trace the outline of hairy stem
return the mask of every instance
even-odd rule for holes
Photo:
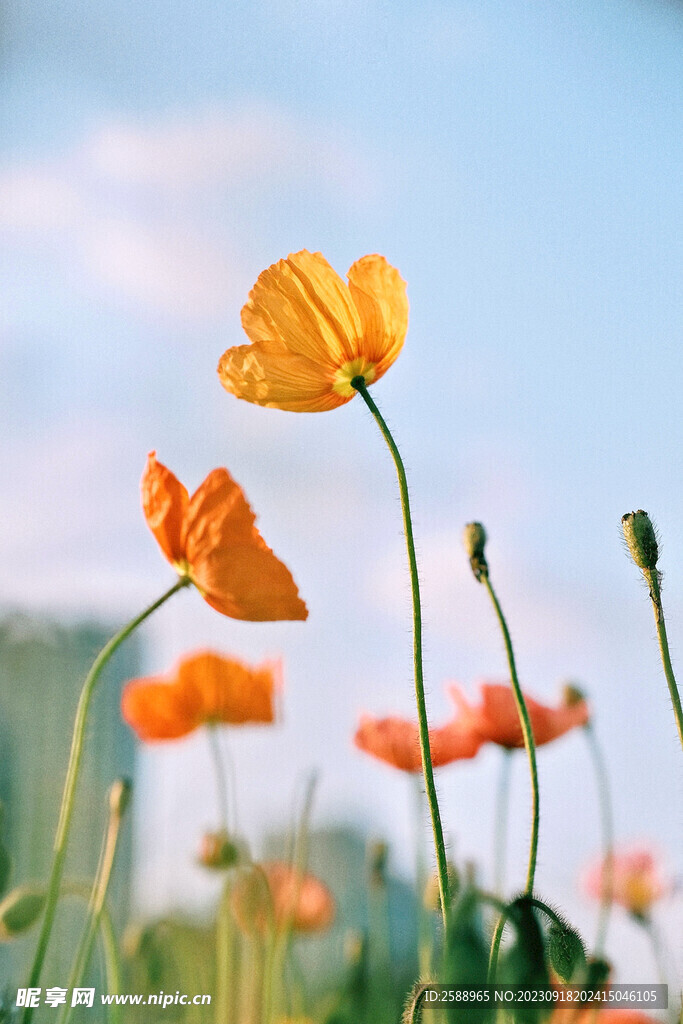
[[[406,474],[400,452],[386,423],[368,391],[363,377],[355,377],[350,384],[358,391],[377,423],[394,461],[398,479],[411,582],[413,613],[413,653],[415,688],[422,767],[433,832],[444,930],[447,930],[450,907],[450,895],[446,851],[432,764],[429,737],[429,730],[424,687],[422,656],[422,625],[419,581]]]
[[[182,577],[173,586],[110,639],[96,658],[85,680],[80,696],[75,720],[70,754],[53,851],[53,859],[43,920],[37,948],[29,980],[28,987],[37,987],[41,974],[50,938],[58,900],[74,806],[75,796],[82,759],[87,719],[93,695],[103,669],[119,647],[134,631],[143,622],[175,593],[190,583],[189,578]],[[33,1013],[33,1007],[26,1007],[23,1018],[24,1024],[29,1024]]]

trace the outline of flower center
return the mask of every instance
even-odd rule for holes
[[[369,361],[364,357],[359,357],[351,361],[344,363],[335,373],[333,384],[333,390],[345,398],[351,398],[356,394],[356,390],[352,387],[351,382],[355,377],[362,376],[367,384],[371,384],[375,378],[376,364]]]

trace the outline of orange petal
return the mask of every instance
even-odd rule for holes
[[[382,720],[364,714],[354,737],[354,743],[358,748],[387,763],[403,771],[414,773],[421,771],[421,757],[417,724],[393,715]]]
[[[151,677],[133,680],[126,685],[122,693],[121,706],[122,714],[125,720],[143,741],[154,741],[176,739],[187,735],[202,723],[201,705],[197,693],[191,693],[161,678]]]
[[[192,696],[191,701],[197,704],[202,721],[227,724],[270,723],[274,721],[275,713],[276,666],[267,664],[254,668],[236,660],[211,651],[202,651],[182,659],[177,670],[177,688]]]
[[[230,617],[253,621],[300,620],[307,618],[307,610],[289,571],[267,546],[254,524],[255,517],[239,486],[224,468],[211,472],[189,502],[183,541],[193,580],[211,606]]]
[[[325,411],[338,407],[351,399],[333,392],[334,369],[317,363],[304,356],[293,353],[282,342],[264,341],[228,349],[222,356],[218,366],[219,378],[224,388],[237,397],[261,406],[297,412]]]
[[[242,311],[242,326],[252,342],[277,341],[292,352],[332,369],[353,358],[353,343],[361,335],[361,322],[347,286],[321,254],[302,250],[273,265],[261,273]]]
[[[373,380],[378,380],[394,362],[402,349],[408,326],[408,303],[405,283],[396,269],[382,256],[374,254],[363,257],[353,264],[348,273],[350,291],[360,316],[362,325],[362,339],[355,354],[364,356],[369,361],[376,364]]]
[[[183,520],[188,503],[188,492],[171,471],[156,460],[156,454],[153,450],[149,455],[141,483],[143,509],[148,524],[166,557],[172,564],[182,561],[184,554],[181,537]]]
[[[362,717],[354,739],[356,746],[368,753],[403,771],[415,773],[422,771],[418,724],[396,716],[378,719],[366,715]],[[474,757],[482,743],[478,733],[462,725],[457,719],[445,725],[429,730],[430,748],[433,768],[442,767],[455,761]]]
[[[469,704],[458,687],[451,687],[451,693],[460,709],[460,722],[469,728],[478,731],[483,741],[493,742],[507,748],[520,748],[524,746],[523,734],[512,689],[507,684],[481,684],[482,702],[480,706],[473,706]],[[562,705],[555,708],[543,705],[525,693],[525,700],[536,745],[540,746],[557,738],[575,727],[586,724],[589,718],[589,708],[584,700],[570,706]]]
[[[256,866],[250,871],[240,876],[233,890],[231,903],[234,915],[241,929],[248,934],[264,933],[271,918],[276,931],[289,927],[299,933],[308,933],[327,929],[335,918],[335,901],[326,885],[310,874],[302,874],[285,862],[271,862]]]

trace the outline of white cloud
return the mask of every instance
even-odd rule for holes
[[[239,237],[254,221],[249,211],[273,202],[287,186],[347,205],[365,201],[373,194],[373,177],[367,165],[333,127],[294,122],[284,114],[254,105],[237,110],[175,114],[155,123],[112,122],[99,127],[76,146],[47,160],[0,168],[0,233],[8,233],[12,242],[49,255],[54,268],[91,288],[94,282],[108,295],[151,313],[194,320],[221,317],[230,305],[240,301],[252,283],[238,254]]]

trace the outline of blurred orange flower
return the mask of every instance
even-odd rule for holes
[[[458,686],[451,686],[450,691],[459,709],[459,722],[479,735],[482,742],[492,742],[506,748],[520,748],[525,745],[512,689],[506,684],[485,683],[480,686],[482,704],[478,706],[470,705]],[[589,709],[585,700],[563,703],[556,707],[550,707],[542,704],[525,694],[525,698],[535,742],[537,746],[548,743],[574,728],[586,724],[589,719]]]
[[[290,926],[295,932],[308,933],[326,930],[332,924],[335,914],[335,901],[328,887],[313,875],[301,873],[286,862],[275,861],[264,863],[241,875],[232,892],[232,910],[240,927],[245,933],[265,932],[271,917],[276,932]]]
[[[354,740],[356,747],[405,772],[417,773],[422,771],[422,765],[419,741],[419,732],[417,723],[396,716],[379,719],[364,714],[361,718]],[[429,738],[433,768],[443,766],[457,760],[473,758],[476,754],[482,742],[478,734],[466,724],[456,719],[443,726],[429,729]]]
[[[357,394],[350,381],[360,375],[368,385],[379,379],[399,356],[407,330],[408,304],[405,285],[398,272],[380,255],[367,255],[351,265],[347,286],[321,254],[302,250],[262,271],[241,313],[242,325],[252,344],[229,348],[220,359],[218,371],[222,385],[235,396],[265,407],[312,412],[329,410],[345,404]]]
[[[664,879],[659,862],[651,850],[640,845],[614,852],[610,871],[604,859],[589,867],[582,878],[583,887],[587,894],[597,899],[601,899],[606,888],[610,891],[613,900],[635,916],[643,918],[648,916],[652,904],[671,891],[672,885]]]
[[[204,724],[225,724],[272,723],[275,718],[275,697],[279,684],[279,664],[268,663],[252,668],[236,660],[211,651],[200,651],[181,659],[175,669],[166,677],[141,678],[130,681],[123,690],[121,706],[124,719],[143,741],[171,740],[185,736]]]
[[[142,500],[145,517],[165,556],[181,576],[189,579],[214,609],[233,618],[253,621],[306,620],[308,612],[289,571],[265,543],[255,526],[255,517],[241,489],[225,468],[214,469],[191,497],[175,475],[157,460],[155,452],[150,452],[142,480]]]

